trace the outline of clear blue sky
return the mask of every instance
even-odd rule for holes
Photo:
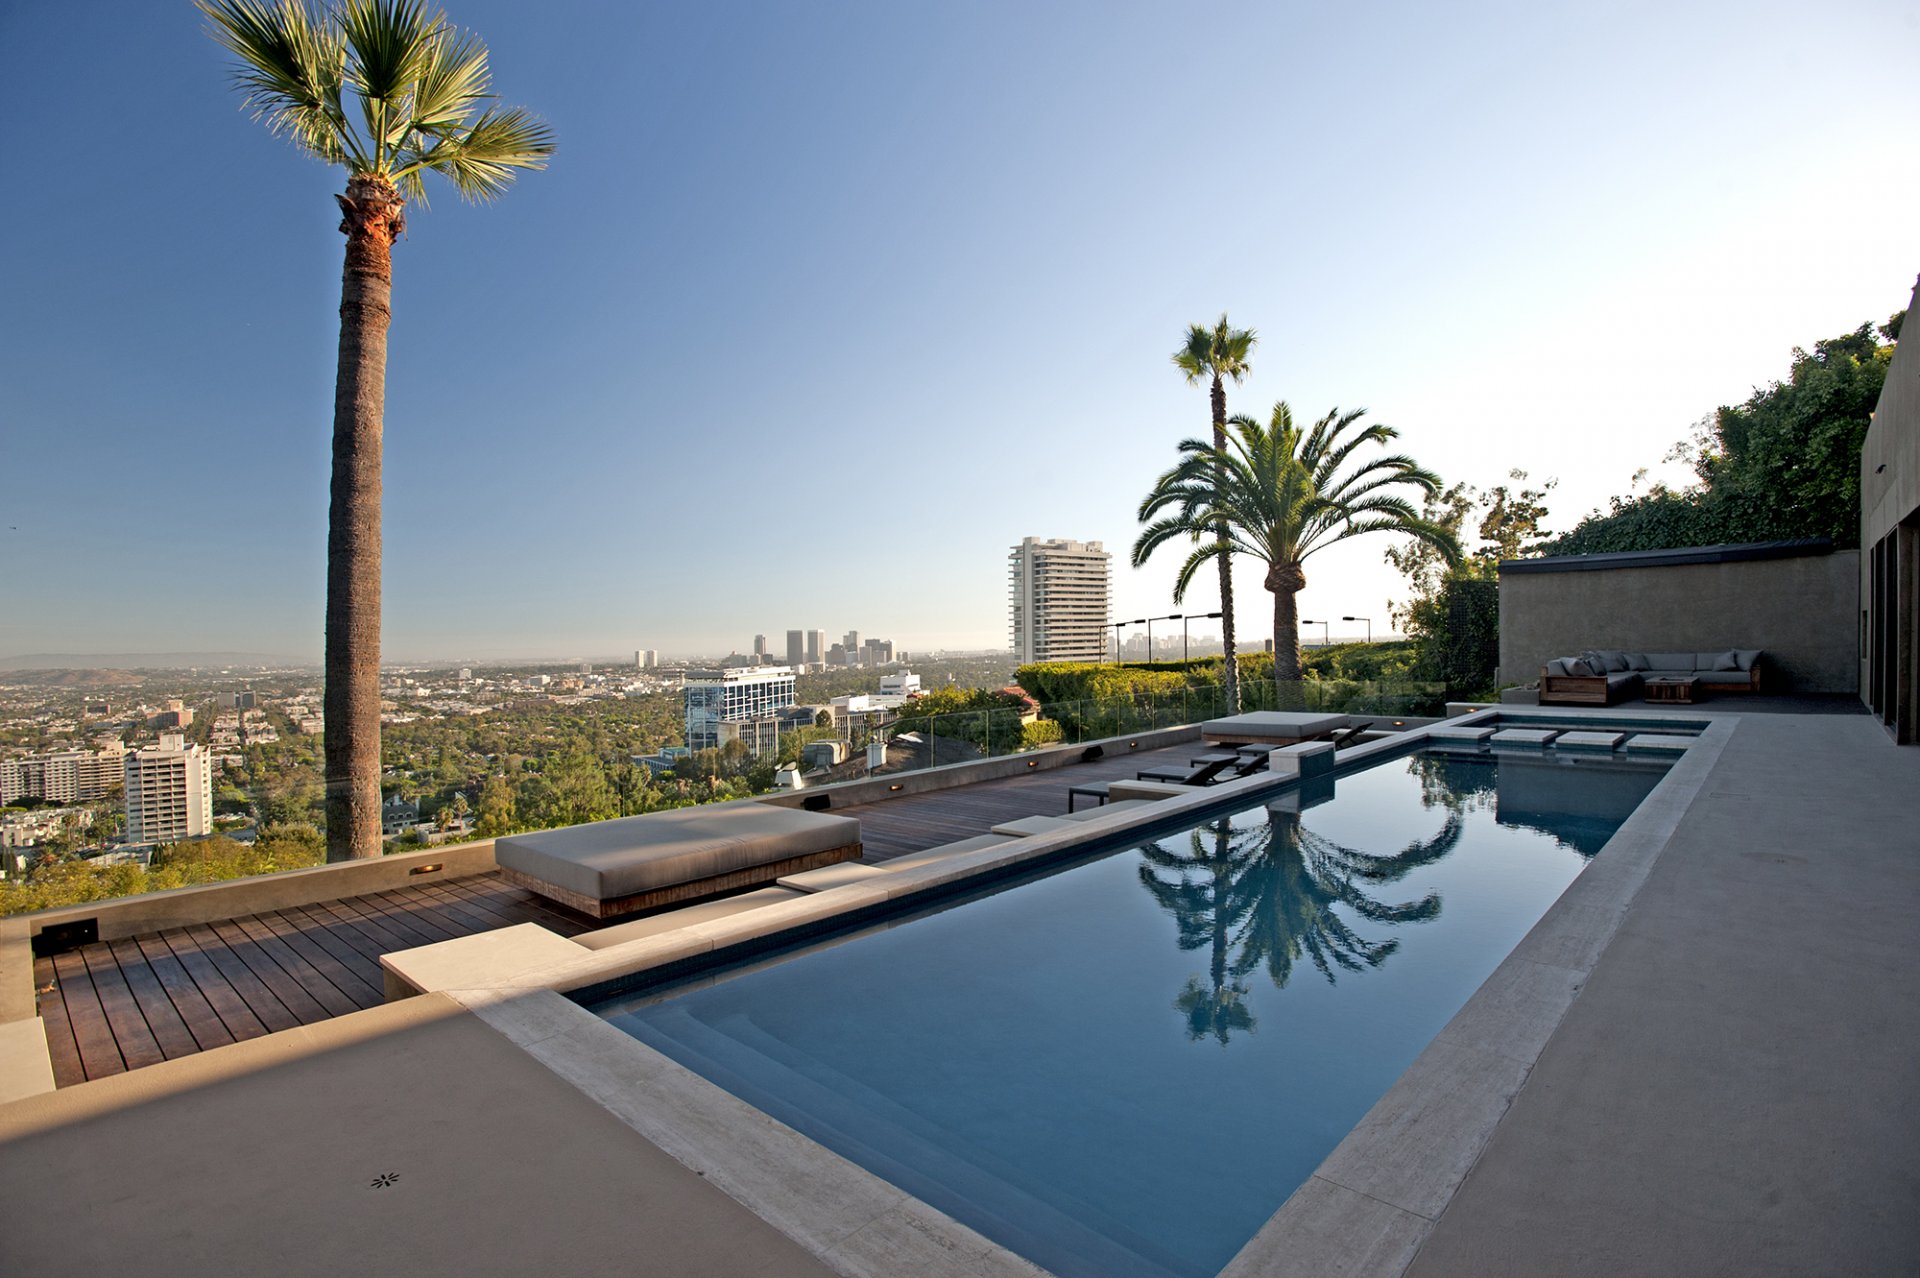
[[[1005,551],[1025,534],[1103,540],[1118,552],[1116,614],[1168,613],[1173,562],[1126,569],[1138,497],[1208,410],[1167,361],[1185,325],[1226,312],[1260,334],[1251,382],[1229,394],[1234,411],[1367,406],[1443,477],[1490,486],[1514,466],[1556,479],[1553,528],[1621,493],[1703,414],[1784,373],[1790,351],[1903,307],[1920,265],[1920,10],[1903,3],[1631,5],[618,5],[457,0],[449,15],[491,46],[497,92],[552,123],[560,154],[492,207],[471,207],[440,188],[397,249],[386,442],[386,649],[389,659],[745,650],[755,632],[856,628],[912,649],[1005,644]],[[0,82],[16,158],[3,202],[0,652],[219,649],[320,652],[328,443],[342,243],[332,197],[342,178],[249,121],[190,5],[142,2],[0,5]],[[1303,615],[1384,615],[1402,583],[1368,538],[1309,562]],[[1252,637],[1271,614],[1252,566],[1239,577]]]

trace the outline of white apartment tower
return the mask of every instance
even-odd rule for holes
[[[127,841],[134,843],[162,843],[209,834],[212,828],[211,761],[199,745],[188,745],[180,734],[162,734],[158,747],[149,747],[125,754],[124,770]]]
[[[1110,556],[1099,541],[1086,542],[1028,537],[1009,554],[1010,616],[1014,657],[1020,663],[1047,661],[1102,661],[1106,652],[1106,633],[1110,617]]]

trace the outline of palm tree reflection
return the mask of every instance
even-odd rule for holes
[[[1337,969],[1355,972],[1380,965],[1399,948],[1399,939],[1371,940],[1359,934],[1334,912],[1340,904],[1362,919],[1393,926],[1424,922],[1439,916],[1442,899],[1435,893],[1397,904],[1382,903],[1364,889],[1396,882],[1417,868],[1445,858],[1457,846],[1464,826],[1459,812],[1449,812],[1439,832],[1387,856],[1367,853],[1335,842],[1306,828],[1297,813],[1270,809],[1267,824],[1235,829],[1226,817],[1195,830],[1184,853],[1156,844],[1142,846],[1141,884],[1175,918],[1181,950],[1209,949],[1207,981],[1192,977],[1173,1005],[1186,1017],[1190,1040],[1212,1037],[1225,1045],[1234,1031],[1252,1030],[1255,1022],[1247,1003],[1246,975],[1263,966],[1277,987],[1285,987],[1302,955],[1332,984]]]

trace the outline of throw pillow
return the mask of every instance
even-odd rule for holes
[[[1737,662],[1737,668],[1741,671],[1750,672],[1756,662],[1762,654],[1762,650],[1735,650],[1735,655]]]
[[[1583,657],[1568,658],[1566,662],[1569,675],[1584,677],[1592,676],[1597,673]]]
[[[1635,671],[1645,671],[1652,668],[1646,654],[1637,652],[1628,652],[1624,654],[1627,664],[1627,669]]]
[[[1607,650],[1600,653],[1605,660],[1607,673],[1616,673],[1628,671],[1629,667],[1627,656],[1624,652],[1616,650]]]
[[[1713,668],[1717,672],[1737,672],[1743,669],[1734,651],[1730,650],[1717,655]]]

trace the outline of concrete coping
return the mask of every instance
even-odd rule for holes
[[[1627,733],[1616,731],[1569,731],[1561,734],[1554,742],[1555,748],[1578,748],[1604,750],[1614,750],[1627,737]]]
[[[856,862],[844,862],[782,877],[776,881],[779,887],[812,893],[819,892],[887,873],[884,867]]]
[[[1545,746],[1562,734],[1560,729],[1506,728],[1493,733],[1489,741],[1494,745],[1527,746]]]

